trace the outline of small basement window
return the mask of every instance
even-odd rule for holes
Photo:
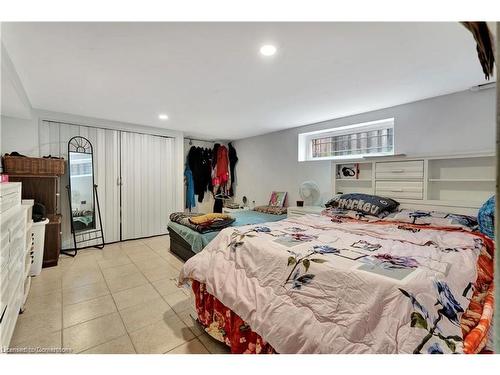
[[[298,161],[318,160],[352,159],[377,156],[394,155],[394,118],[345,126],[306,133],[299,134],[299,152]]]

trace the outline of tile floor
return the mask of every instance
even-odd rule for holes
[[[11,347],[65,348],[74,353],[161,353],[176,354],[229,353],[228,348],[206,334],[194,319],[195,315],[189,289],[176,287],[176,280],[183,262],[170,252],[168,235],[108,245],[103,250],[95,249],[80,250],[76,258],[61,256],[58,266],[42,270],[40,275],[32,279],[32,286],[25,310],[19,317],[11,343]]]

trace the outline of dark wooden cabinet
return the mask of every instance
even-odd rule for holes
[[[59,177],[55,176],[13,175],[9,175],[9,181],[22,182],[22,199],[32,199],[36,202],[45,205],[47,215],[56,215],[58,210],[59,184]]]
[[[40,203],[44,205],[46,209],[46,214],[49,221],[45,228],[45,237],[43,263],[43,267],[57,266],[61,245],[61,227],[62,217],[58,213],[59,191],[59,176],[20,175],[9,175],[9,181],[22,182],[22,199],[33,199],[36,203]]]
[[[61,245],[61,215],[47,215],[49,222],[45,228],[45,239],[44,248],[43,263],[43,267],[48,267],[57,266],[60,253]]]

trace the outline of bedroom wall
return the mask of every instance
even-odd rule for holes
[[[39,121],[44,120],[48,120],[72,123],[76,124],[114,129],[120,130],[141,132],[158,135],[170,136],[175,138],[175,142],[176,174],[177,178],[176,185],[176,210],[181,211],[184,207],[183,161],[184,157],[183,134],[180,132],[134,124],[124,123],[69,114],[41,110],[33,109],[32,116],[29,120],[5,116],[1,116],[0,136],[1,154],[8,153],[15,151],[28,156],[40,157],[39,138]]]
[[[271,190],[288,191],[290,204],[292,207],[299,198],[298,189],[302,181],[313,180],[319,184],[323,200],[328,199],[331,195],[331,161],[321,161],[298,162],[298,137],[299,133],[394,117],[395,121],[395,153],[409,155],[447,155],[463,153],[494,151],[495,143],[495,89],[476,92],[465,91],[365,113],[235,141],[234,145],[237,151],[239,159],[236,170],[236,179],[238,186],[235,200],[240,201],[245,194],[250,201],[255,200],[257,204],[267,204]]]
[[[0,139],[1,137],[0,148],[1,155],[15,151],[19,152],[19,153],[31,156],[39,156],[38,137],[38,120],[33,118],[29,119],[24,119],[1,115],[1,120]]]

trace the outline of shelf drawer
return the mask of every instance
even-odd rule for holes
[[[376,179],[393,180],[423,179],[424,173],[424,164],[423,160],[419,160],[415,161],[387,162],[380,162],[376,163]]]
[[[3,213],[15,206],[20,204],[21,200],[21,183],[2,183],[0,186],[0,213]]]
[[[423,182],[391,181],[376,181],[376,195],[384,197],[396,198],[409,199],[423,199]]]

